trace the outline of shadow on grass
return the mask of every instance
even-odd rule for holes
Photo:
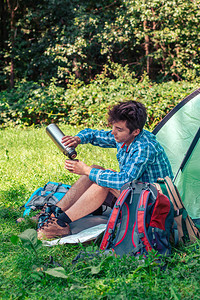
[[[5,226],[5,228],[10,228],[10,232],[12,232],[12,230],[22,231],[28,228],[35,228],[36,225],[31,222],[30,218],[28,218],[24,221],[20,223],[17,223],[17,219],[22,217],[23,215],[23,209],[24,208],[20,209],[27,201],[29,197],[26,187],[23,185],[19,185],[19,186],[11,188],[11,189],[3,191],[0,192],[0,218],[2,226]]]
[[[0,231],[0,243],[6,243],[9,247],[10,243],[10,239],[12,235],[18,235],[27,229],[31,228],[36,230],[38,225],[29,218],[25,218],[22,222],[17,222],[18,219],[22,217],[23,213],[23,211],[21,211],[12,207],[8,207],[0,206],[0,226],[1,224]]]
[[[8,189],[10,190],[0,191],[0,206],[13,208],[13,207],[21,209],[20,208],[21,206],[26,203],[29,197],[28,194],[26,187],[23,185],[18,185],[17,188],[15,187]]]
[[[0,218],[3,222],[3,219],[7,221],[8,219],[12,219],[12,220],[18,217],[19,215],[19,210],[16,210],[16,209],[12,207],[8,207],[0,206]]]

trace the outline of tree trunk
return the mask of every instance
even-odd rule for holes
[[[18,5],[9,0],[7,0],[8,7],[10,11],[10,19],[11,37],[11,60],[10,77],[10,87],[13,88],[14,86],[14,56],[13,52],[15,44],[15,30],[16,32],[15,23],[15,11],[17,10],[18,6]]]
[[[149,37],[146,33],[145,38],[145,46],[144,44],[145,53],[147,60],[146,67],[147,65],[146,70],[148,75],[150,75],[150,65],[149,50],[149,44],[150,42]],[[147,23],[146,19],[143,23],[144,31],[144,33],[147,29]]]

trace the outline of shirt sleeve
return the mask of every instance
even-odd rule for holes
[[[76,136],[78,136],[81,140],[81,144],[85,144],[89,143],[95,146],[97,146],[105,148],[116,148],[116,142],[113,135],[111,134],[111,130],[109,131],[99,130],[95,130],[88,128],[86,128],[78,133]]]
[[[146,147],[138,146],[136,150],[134,152],[127,156],[126,163],[122,166],[121,167],[120,172],[115,172],[108,170],[102,170],[93,168],[90,172],[89,177],[90,180],[96,183],[101,186],[112,188],[119,190],[120,190],[123,185],[128,182],[136,179],[140,179],[140,178],[146,169],[147,169],[148,165],[152,163],[154,159],[153,154],[150,150],[148,146]]]

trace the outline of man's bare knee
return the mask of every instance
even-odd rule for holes
[[[105,170],[106,169],[98,165],[92,165],[89,167],[93,168]]]

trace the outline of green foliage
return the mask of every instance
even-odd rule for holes
[[[1,123],[4,123],[6,127],[11,124],[18,124],[29,125],[47,123],[62,117],[65,111],[68,107],[64,100],[64,92],[62,88],[56,87],[53,82],[48,88],[42,87],[36,83],[28,83],[19,84],[15,89],[10,91],[1,93],[1,98],[0,102],[1,108]]]
[[[47,86],[54,77],[60,86],[66,87],[70,76],[77,78],[84,82],[88,83],[101,73],[104,67],[110,60],[123,66],[128,65],[130,72],[134,72],[139,80],[146,70],[150,78],[157,81],[180,80],[193,80],[200,75],[200,49],[199,45],[200,41],[199,28],[200,19],[199,8],[199,0],[173,0],[163,1],[159,0],[133,1],[116,0],[80,1],[61,0],[57,1],[51,0],[33,1],[21,0],[13,3],[14,18],[5,2],[0,8],[2,18],[3,30],[0,34],[1,41],[0,46],[1,61],[0,66],[0,84],[5,90],[9,85],[10,74],[15,75],[15,83],[25,80],[42,83]]]
[[[31,82],[25,82],[20,84],[14,89],[0,93],[0,126],[5,127],[12,125],[17,125],[26,126],[42,124],[48,124],[52,122],[63,122],[75,126],[83,125],[86,126],[95,126],[98,124],[101,126],[107,126],[107,112],[110,107],[120,101],[133,100],[140,101],[147,107],[148,113],[148,118],[146,128],[152,130],[159,121],[177,104],[193,91],[199,87],[199,78],[192,82],[185,81],[179,82],[169,81],[171,82],[158,83],[152,82],[145,73],[139,82],[129,71],[127,67],[121,67],[121,65],[112,63],[104,66],[104,71],[99,75],[89,84],[85,84],[79,80],[74,80],[70,79],[67,90],[57,85],[57,80],[52,80],[50,85],[47,87]]]

